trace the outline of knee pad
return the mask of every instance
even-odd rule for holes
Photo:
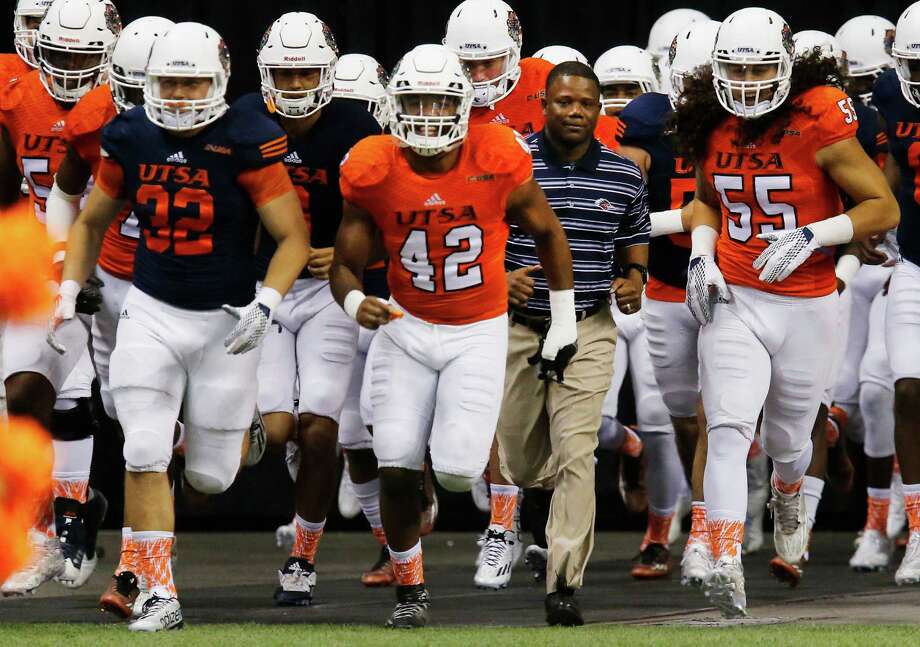
[[[179,403],[166,393],[150,389],[131,387],[124,387],[113,391],[121,416],[120,422],[125,438],[123,453],[127,471],[136,472],[165,472],[172,456],[174,434],[179,407]]]
[[[746,431],[735,427],[718,426],[709,429],[708,457],[714,460],[731,460],[743,455],[745,461],[752,442],[753,435],[749,436]]]
[[[673,432],[669,414],[662,400],[657,394],[646,395],[637,399],[636,404],[636,410],[637,426],[641,431],[652,432]]]
[[[893,391],[873,382],[862,382],[860,392],[860,409],[863,415],[863,422],[865,430],[865,443],[864,450],[867,456],[874,458],[880,458],[890,456],[895,453],[894,427],[894,395]]]
[[[453,492],[469,492],[479,477],[477,476],[466,476],[446,473],[441,471],[435,470],[435,475],[438,482],[444,489]]]
[[[185,479],[191,487],[202,494],[218,494],[227,490],[232,484],[240,467],[242,439],[247,430],[221,430],[187,426]]]
[[[166,472],[172,455],[172,432],[164,433],[156,431],[149,427],[138,427],[136,428],[125,428],[125,441],[123,451],[126,470],[132,472]]]
[[[51,435],[54,440],[63,441],[79,441],[93,436],[96,426],[89,401],[86,397],[73,401],[77,406],[63,410],[55,409],[52,414]]]

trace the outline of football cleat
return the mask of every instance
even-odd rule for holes
[[[865,530],[854,554],[849,561],[850,569],[861,572],[868,572],[886,570],[889,566],[894,548],[892,540],[878,530]]]
[[[920,583],[920,531],[913,531],[910,535],[905,555],[895,575],[895,582],[899,585],[907,585]]]
[[[703,541],[689,540],[685,547],[681,561],[681,585],[701,588],[708,577],[713,567],[713,562],[711,550],[709,543]]]
[[[551,626],[582,626],[584,621],[573,589],[560,584],[555,592],[549,593],[545,599],[546,621]]]
[[[907,522],[903,488],[903,481],[900,472],[896,472],[892,475],[891,484],[891,489],[889,509],[887,521],[887,533],[888,537],[894,539],[899,535],[904,528]]]
[[[29,538],[32,546],[32,560],[26,567],[10,576],[0,587],[3,596],[19,596],[33,593],[39,586],[63,573],[65,568],[64,558],[60,541],[57,537],[47,537],[41,533],[31,529]]]
[[[703,586],[704,593],[709,601],[718,608],[724,618],[729,619],[743,618],[747,616],[744,574],[740,558],[723,556],[717,560]]]
[[[779,556],[775,556],[769,563],[770,574],[780,582],[786,584],[791,588],[796,588],[801,580],[803,572],[801,566],[786,561]]]
[[[343,518],[348,519],[354,519],[361,511],[361,507],[354,490],[348,469],[347,459],[341,473],[337,502],[339,511]]]
[[[807,515],[804,498],[800,490],[793,494],[785,494],[779,491],[771,484],[771,499],[769,505],[774,518],[774,541],[776,552],[783,561],[794,565],[800,563],[807,549],[809,536],[807,525]]]
[[[141,589],[132,607],[131,615],[131,619],[136,619],[142,615],[144,606],[147,601],[153,594],[150,590]]]
[[[97,547],[98,532],[106,515],[108,507],[108,501],[101,491],[91,488],[89,497],[83,508],[83,522],[85,533],[83,558],[78,577],[72,580],[59,578],[60,583],[67,588],[79,588],[83,586],[94,572],[103,553],[102,549]]]
[[[684,518],[690,513],[692,501],[688,490],[678,498],[677,505],[669,528],[668,541],[668,545],[675,544],[680,537],[682,529],[682,523]]]
[[[63,581],[74,582],[79,579],[85,553],[84,505],[75,499],[56,497],[53,503],[55,518],[55,528],[60,541],[64,564],[64,569],[55,579]]]
[[[370,570],[362,574],[361,579],[362,584],[367,587],[385,587],[389,586],[395,582],[395,577],[388,547],[382,545],[380,554],[377,560]]]
[[[515,562],[515,553],[514,546],[518,541],[517,534],[511,530],[506,530],[501,526],[491,524],[486,533],[486,538],[482,552],[482,559],[474,577],[474,583],[478,588],[496,590],[507,587],[510,581],[513,566]]]
[[[264,423],[261,415],[259,411],[255,410],[248,433],[249,444],[246,456],[242,463],[242,467],[251,467],[259,463],[264,455],[267,444],[267,438]]]
[[[140,615],[128,625],[129,631],[142,632],[154,632],[175,629],[181,629],[184,625],[181,607],[176,596],[163,589],[155,589],[143,604]]]
[[[531,570],[532,577],[535,582],[542,582],[546,579],[548,555],[548,549],[532,544],[525,549],[524,554],[524,562]]]
[[[100,598],[99,603],[100,610],[109,612],[122,618],[132,617],[132,611],[140,593],[138,579],[134,573],[129,571],[124,571],[112,576],[108,587]],[[142,605],[138,605],[139,610]]]
[[[293,519],[289,524],[282,525],[276,528],[275,534],[276,546],[288,552],[291,550],[294,544],[296,536],[296,523]]]
[[[641,552],[637,561],[631,569],[631,576],[636,579],[656,579],[667,577],[671,572],[673,567],[671,557],[667,547],[661,544],[649,543]]]
[[[428,611],[430,604],[430,598],[427,590],[423,584],[397,587],[397,603],[385,626],[389,628],[410,629],[424,627],[428,620]]]
[[[316,575],[314,565],[302,558],[294,557],[289,557],[282,569],[278,571],[279,585],[274,592],[274,600],[278,606],[310,606],[312,599],[312,592],[316,585]]]

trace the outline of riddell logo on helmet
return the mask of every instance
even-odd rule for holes
[[[80,39],[76,38],[71,38],[62,36],[58,36],[57,40],[60,42],[71,43],[80,43],[81,41]]]
[[[285,61],[294,62],[303,61],[307,60],[305,56],[287,56],[283,57],[284,62]]]

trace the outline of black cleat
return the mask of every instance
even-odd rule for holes
[[[78,579],[85,554],[86,533],[84,521],[85,513],[85,505],[74,499],[58,497],[53,502],[56,529],[57,535],[60,541],[65,565],[64,571],[58,578],[59,580],[72,581]]]
[[[310,606],[312,599],[312,592],[316,585],[316,575],[314,565],[302,558],[294,557],[289,557],[282,569],[278,571],[279,585],[274,592],[274,600],[278,606]]]
[[[397,603],[385,626],[389,628],[409,629],[418,628],[426,626],[428,619],[428,610],[430,603],[430,598],[427,590],[423,584],[397,587]]]
[[[547,622],[550,626],[580,626],[585,624],[576,599],[574,590],[565,586],[560,583],[556,591],[547,595],[545,601],[546,616]]]

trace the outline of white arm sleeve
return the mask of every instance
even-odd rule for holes
[[[78,195],[71,195],[62,191],[55,182],[52,187],[46,203],[46,224],[47,230],[53,242],[58,243],[65,243],[68,237],[69,230],[79,213],[82,194]],[[63,259],[63,251],[55,254],[55,262]],[[56,257],[60,254],[61,258]]]

